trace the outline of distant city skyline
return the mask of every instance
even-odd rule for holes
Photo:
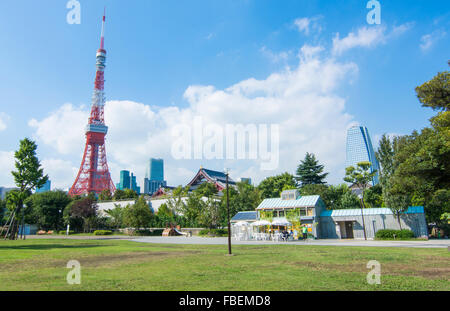
[[[173,186],[188,183],[201,165],[220,172],[229,167],[232,178],[250,177],[255,186],[266,177],[286,172],[293,174],[306,153],[314,153],[329,174],[326,182],[332,184],[342,183],[345,172],[346,130],[357,122],[370,129],[375,150],[382,134],[405,135],[429,125],[429,118],[435,113],[430,109],[422,108],[413,89],[448,68],[450,14],[444,1],[381,1],[381,25],[367,24],[367,1],[351,0],[340,3],[325,0],[243,1],[121,1],[115,0],[81,1],[81,24],[68,24],[66,2],[29,2],[6,0],[0,3],[0,37],[2,41],[0,52],[0,115],[0,171],[0,186],[15,186],[10,171],[14,169],[14,151],[18,149],[20,139],[28,137],[38,142],[37,154],[55,189],[67,189],[72,185],[78,171],[85,142],[84,132],[89,113],[95,70],[94,57],[99,44],[100,20],[106,5],[107,23],[105,33],[108,58],[105,76],[105,121],[109,128],[106,144],[108,163],[114,184],[120,180],[120,171],[126,167],[142,182],[149,157],[164,159],[164,178]],[[273,171],[260,170],[261,159],[229,160],[198,158],[191,160],[176,160],[171,155],[174,126],[185,123],[191,124],[196,117],[201,117],[206,124],[269,124],[277,124],[280,130],[279,165]],[[204,140],[208,139],[207,128],[203,128]]]

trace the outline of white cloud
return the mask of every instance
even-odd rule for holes
[[[358,68],[354,63],[341,63],[332,58],[319,57],[323,48],[305,45],[300,51],[298,65],[272,74],[261,80],[251,78],[236,83],[225,89],[218,89],[214,86],[192,85],[185,90],[184,97],[189,105],[185,108],[171,106],[161,108],[131,101],[107,101],[105,108],[105,119],[109,129],[106,142],[108,163],[114,179],[117,183],[119,170],[126,169],[136,172],[140,184],[143,178],[148,157],[161,157],[165,159],[166,177],[170,185],[187,184],[201,165],[212,169],[221,170],[225,167],[231,168],[231,177],[250,177],[257,183],[267,176],[286,171],[293,173],[306,152],[313,152],[331,173],[329,182],[342,182],[342,166],[345,161],[345,151],[346,129],[352,118],[345,110],[345,99],[337,94],[337,88],[357,74]],[[260,171],[259,160],[176,160],[171,157],[172,127],[181,124],[192,124],[195,116],[201,116],[205,124],[212,123],[221,125],[230,124],[278,124],[280,128],[280,165],[276,171]],[[87,109],[79,108],[66,104],[41,121],[33,120],[28,124],[36,129],[35,136],[44,143],[52,146],[61,154],[72,154],[74,160],[65,162],[52,159],[45,162],[50,173],[54,174],[55,184],[61,187],[64,183],[69,187],[76,175],[72,163],[79,165],[84,144],[84,126],[87,121]],[[51,172],[51,165],[55,171]]]
[[[307,17],[301,18],[297,18],[293,23],[296,28],[299,32],[303,33],[308,36],[311,32],[312,31],[319,33],[322,31],[322,28],[319,22],[318,22],[321,18],[321,16],[317,16],[309,18]]]
[[[10,117],[6,113],[2,112],[0,112],[0,131],[2,131],[6,129],[7,127],[7,122],[9,121]]]
[[[360,28],[355,32],[351,32],[345,37],[341,39],[339,33],[336,34],[333,40],[332,54],[336,55],[340,55],[346,51],[357,47],[372,48],[380,44],[385,44],[388,40],[393,39],[399,36],[409,30],[413,27],[414,23],[410,22],[398,26],[394,26],[390,32],[387,31],[387,27],[383,25],[379,26],[365,26]]]
[[[436,30],[429,34],[427,34],[421,37],[421,42],[420,47],[423,52],[430,50],[433,45],[438,41],[446,36],[446,32],[442,30]]]
[[[352,32],[342,39],[341,40],[338,32],[333,40],[333,54],[339,55],[348,50],[357,47],[372,47],[376,45],[385,41],[384,33],[386,28],[383,26],[375,26],[367,27],[365,26],[359,29],[358,29],[357,33]]]
[[[36,119],[31,119],[28,123],[29,126],[36,129],[34,136],[34,138],[42,142],[55,148],[60,153],[65,155],[79,151],[79,145],[83,143],[85,139],[83,133],[89,115],[89,111],[83,107],[75,107],[71,104],[65,104],[57,110],[53,112],[47,117],[41,121],[37,121]]]
[[[73,166],[72,162],[70,161],[59,159],[50,158],[46,158],[41,161],[42,168],[44,169],[44,174],[48,175],[51,182],[51,186],[52,190],[54,189],[67,190],[71,187],[70,181],[74,182],[73,177],[78,173],[78,168]]]
[[[277,53],[272,51],[268,49],[264,45],[260,50],[261,53],[270,60],[274,63],[285,62],[288,60],[290,52],[288,51],[282,51]]]

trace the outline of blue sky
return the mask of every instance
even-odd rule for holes
[[[106,39],[107,63],[105,88],[107,100],[115,101],[106,112],[106,121],[110,128],[107,145],[108,160],[116,182],[119,169],[133,169],[142,180],[146,157],[165,157],[168,184],[187,183],[201,164],[218,170],[229,164],[236,177],[249,176],[256,180],[285,170],[292,172],[306,151],[316,152],[331,173],[329,182],[341,182],[345,156],[345,127],[354,121],[367,126],[375,142],[382,133],[406,134],[426,126],[433,112],[420,107],[413,89],[448,67],[450,44],[450,6],[448,1],[381,1],[381,25],[367,25],[366,1],[235,0],[219,1],[184,0],[146,1],[81,0],[81,24],[67,24],[67,1],[37,1],[5,0],[0,3],[0,167],[4,172],[0,178],[0,185],[12,185],[7,169],[11,167],[11,151],[17,149],[19,139],[29,136],[39,143],[39,155],[56,187],[69,187],[79,165],[84,143],[83,130],[76,131],[89,108],[95,72],[95,52],[99,45],[100,23],[104,5],[107,11]],[[303,88],[299,96],[306,93],[330,100],[320,108],[331,110],[318,124],[305,127],[283,127],[285,119],[281,113],[274,116],[272,121],[281,125],[281,135],[294,137],[281,141],[280,167],[272,172],[262,172],[250,161],[176,161],[170,158],[165,136],[152,133],[169,131],[163,108],[177,108],[188,115],[198,114],[205,107],[226,106],[222,101],[197,101],[186,92],[192,86],[213,86],[217,96],[230,87],[251,79],[265,82],[261,92],[271,88],[269,76],[278,73],[287,77],[301,67],[299,52],[305,47],[319,47],[313,58],[321,61],[318,70],[331,63],[340,68],[332,71],[332,86],[323,85],[315,88],[315,77],[311,76],[312,89]],[[202,116],[212,122],[272,122],[269,114],[239,116],[239,103],[231,100],[229,110],[222,110],[223,120],[214,113]],[[301,100],[284,105],[283,98],[265,94],[265,99],[280,102],[280,111],[292,109],[301,116],[316,102]],[[136,138],[136,156],[125,157],[128,150],[118,150],[128,138],[120,132]],[[319,129],[338,119],[340,123],[321,136],[313,137]],[[335,150],[325,150],[329,137],[336,138]],[[118,114],[115,138],[111,127],[116,119],[114,113]],[[133,112],[138,118],[145,114],[148,118],[133,122]],[[304,76],[288,83],[306,83]],[[147,121],[155,126],[136,125]],[[309,25],[300,29],[301,19]],[[202,88],[193,93],[204,92],[210,92]],[[74,130],[64,139],[65,132]]]

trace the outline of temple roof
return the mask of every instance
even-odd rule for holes
[[[226,186],[226,174],[222,172],[207,169],[201,168],[200,169],[196,175],[188,185],[189,186],[193,186],[202,183],[202,179],[206,179],[207,181],[215,184],[219,189],[220,190],[224,189]],[[228,181],[229,185],[234,185],[237,183],[229,177]]]

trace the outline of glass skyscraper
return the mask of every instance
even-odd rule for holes
[[[137,186],[136,180],[136,176],[134,176],[132,172],[130,176],[130,172],[126,170],[122,170],[120,173],[120,181],[117,185],[116,183],[116,188],[120,190],[129,189],[136,191],[137,194],[140,194],[140,187]]]
[[[373,179],[372,184],[374,185],[378,184],[379,180],[379,164],[376,158],[375,154],[369,133],[366,127],[360,126],[354,126],[349,128],[347,133],[346,154],[346,167],[352,166],[356,167],[357,163],[365,161],[371,162],[371,172],[377,169],[377,172]]]
[[[164,161],[163,159],[159,159],[151,158],[148,163],[146,175],[145,177],[149,179],[149,180],[164,181]]]
[[[144,181],[144,193],[151,195],[155,192],[161,187],[165,187],[168,185],[164,179],[164,160],[160,159],[150,158],[148,164]]]

